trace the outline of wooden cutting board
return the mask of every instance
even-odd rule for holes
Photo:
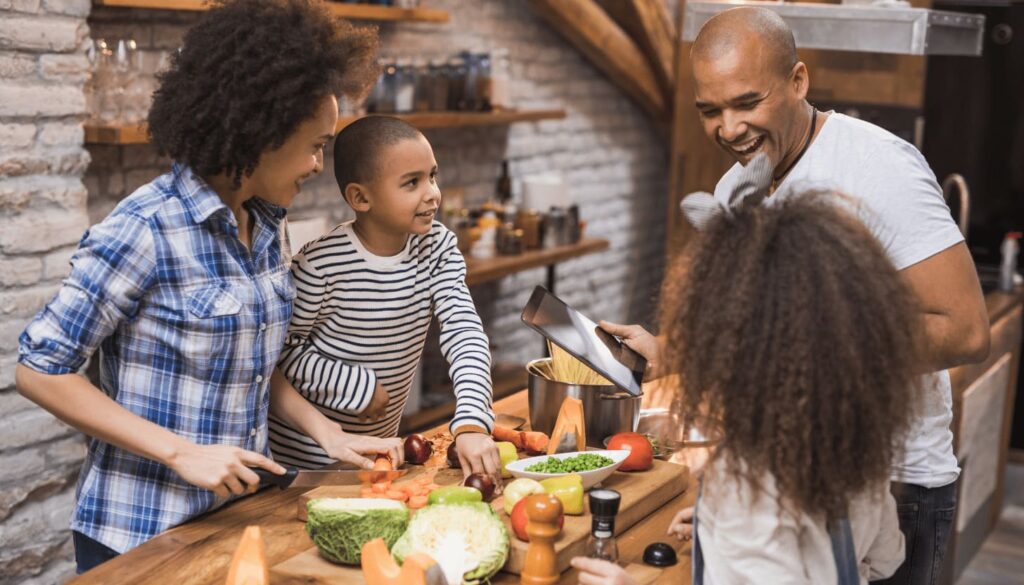
[[[273,567],[270,572],[271,582],[275,585],[322,585],[340,583],[355,585],[366,585],[361,569],[354,567],[340,567],[322,558],[314,547]],[[661,575],[662,569],[645,565],[630,563],[625,567],[627,572],[638,585],[650,585],[656,582]],[[495,580],[501,580],[499,575]]]
[[[616,519],[616,535],[627,530],[666,502],[685,491],[688,483],[688,470],[684,466],[656,460],[653,468],[645,472],[617,472],[603,482],[602,486],[619,491],[622,496],[619,514]],[[309,549],[271,568],[272,581],[276,584],[300,583],[314,585],[343,582],[364,583],[360,568],[337,565],[323,559],[314,546]],[[555,544],[559,572],[567,570],[572,557],[583,555],[592,520],[587,504],[582,516],[566,516],[563,530]],[[503,568],[506,573],[521,574],[528,544],[520,541],[513,534],[508,516],[503,511],[503,497],[498,497],[492,502],[492,506],[508,527],[511,543],[508,560]],[[359,488],[353,486],[320,487],[304,494],[300,499],[299,509],[304,518],[306,501],[318,497],[358,497]],[[435,480],[440,486],[461,482],[461,470],[445,469],[439,472]]]

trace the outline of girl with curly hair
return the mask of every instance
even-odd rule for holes
[[[368,467],[373,465],[364,455],[386,453],[398,464],[403,459],[399,440],[349,436],[308,403],[274,370],[290,320],[295,289],[289,271],[283,216],[304,182],[323,169],[323,148],[336,132],[339,95],[364,95],[375,79],[376,32],[339,21],[317,0],[227,0],[212,7],[188,33],[160,83],[148,120],[155,148],[175,161],[172,170],[134,192],[84,235],[62,288],[28,326],[20,338],[17,386],[24,395],[91,437],[80,476],[72,527],[79,573],[237,496],[254,491],[259,482],[254,466],[280,474],[285,470],[268,457],[268,412],[302,429],[334,458]],[[99,349],[100,389],[75,373]]]
[[[851,211],[853,203],[835,194],[808,193],[774,203],[744,208],[716,219],[693,241],[666,282],[661,321],[665,344],[663,368],[680,374],[682,389],[674,409],[682,413],[700,413],[717,423],[722,438],[704,471],[694,527],[694,584],[819,583],[862,584],[892,575],[904,559],[904,542],[889,485],[889,469],[920,402],[915,300],[877,241]],[[579,558],[573,563],[583,570],[580,583],[630,583],[617,566]]]

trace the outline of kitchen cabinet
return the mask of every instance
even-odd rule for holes
[[[991,328],[991,349],[988,359],[981,363],[962,366],[950,370],[952,386],[954,418],[953,424],[954,450],[962,468],[958,484],[959,498],[957,516],[946,557],[942,581],[951,584],[962,573],[995,525],[1002,508],[1004,472],[1008,454],[1010,429],[1016,390],[1017,370],[1020,357],[1022,332],[1024,287],[1012,293],[990,292],[985,297]]]

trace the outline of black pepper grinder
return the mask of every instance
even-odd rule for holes
[[[614,535],[614,521],[620,506],[621,497],[618,491],[608,489],[594,489],[589,494],[589,505],[592,516],[592,531],[587,543],[587,557],[603,559],[614,563],[618,561],[618,554],[617,545]]]

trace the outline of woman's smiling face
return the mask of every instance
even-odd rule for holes
[[[320,99],[313,116],[300,124],[279,148],[263,152],[256,168],[248,179],[251,183],[253,194],[268,202],[284,208],[289,207],[301,189],[302,184],[323,169],[324,148],[333,139],[338,119],[338,106],[336,97],[332,95]]]

